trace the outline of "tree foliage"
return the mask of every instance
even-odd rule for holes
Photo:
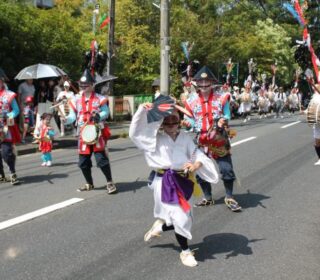
[[[293,48],[297,39],[301,40],[302,32],[300,27],[282,7],[283,1],[271,0],[172,0],[170,12],[170,60],[172,72],[173,87],[176,91],[180,82],[176,67],[179,62],[185,59],[180,42],[187,41],[194,44],[190,57],[210,66],[217,76],[221,64],[231,58],[240,65],[240,81],[245,79],[248,72],[247,61],[253,57],[258,64],[258,73],[270,73],[270,65],[276,60],[278,64],[279,83],[287,84],[291,82],[294,69]],[[89,49],[91,40],[95,38],[103,51],[107,51],[108,42],[107,27],[93,35],[92,29],[93,5],[84,0],[55,0],[56,6],[49,10],[37,9],[20,1],[1,1],[0,6],[0,32],[2,40],[0,46],[0,57],[1,65],[10,77],[15,76],[19,70],[26,66],[37,63],[48,63],[60,66],[75,79],[79,78],[84,60],[84,52]],[[114,74],[119,77],[116,86],[115,94],[137,94],[150,92],[152,80],[160,76],[160,10],[154,6],[150,0],[117,0],[116,4],[115,45],[113,50],[115,66]],[[319,34],[320,8],[317,1],[309,1],[307,16],[314,47],[317,51],[319,47]],[[108,12],[105,0],[100,5],[100,12]]]

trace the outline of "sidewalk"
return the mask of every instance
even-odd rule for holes
[[[111,135],[110,139],[116,139],[122,137],[127,137],[129,129],[130,123],[131,122],[123,122],[119,123],[108,123],[109,126],[111,130]],[[52,149],[58,149],[62,148],[75,147],[77,146],[78,138],[70,135],[69,135],[62,137],[56,136],[53,143],[54,148]],[[31,142],[31,138],[27,143],[23,144],[19,144],[16,146],[17,148],[18,155],[25,155],[27,154],[39,152],[38,145],[39,144],[32,144]]]

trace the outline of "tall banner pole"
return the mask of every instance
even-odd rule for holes
[[[161,94],[165,95],[169,95],[170,93],[169,76],[169,58],[170,44],[169,39],[170,41],[169,24],[170,24],[169,17],[169,0],[161,0],[161,4],[160,8],[161,12],[160,33],[161,47],[161,56],[160,83],[160,90]]]

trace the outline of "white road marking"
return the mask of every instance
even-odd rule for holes
[[[283,126],[281,127],[282,129],[295,125],[299,123],[301,123],[301,121],[297,121]]]
[[[252,136],[254,137],[251,137],[238,141],[231,144],[232,147],[236,146],[249,141],[256,139],[258,137]]]
[[[63,208],[82,201],[85,199],[77,198],[73,198],[68,200],[40,209],[23,215],[6,221],[0,223],[0,230],[2,230],[18,224],[21,223],[31,220],[38,217],[49,213]]]

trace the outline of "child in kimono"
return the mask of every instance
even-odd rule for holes
[[[177,111],[161,120],[148,123],[147,118],[148,111],[153,105],[149,103],[140,105],[133,118],[130,127],[129,136],[138,148],[144,151],[145,158],[149,167],[153,169],[153,179],[149,186],[154,192],[154,217],[157,219],[149,231],[145,234],[144,239],[147,242],[153,238],[158,237],[165,231],[174,230],[177,241],[181,248],[180,258],[183,264],[190,267],[196,266],[197,262],[189,248],[187,241],[192,239],[191,230],[193,220],[192,207],[192,196],[196,188],[193,172],[195,172],[204,179],[212,183],[218,183],[218,174],[212,161],[195,146],[191,137],[183,131],[179,130],[180,119]],[[158,131],[162,125],[163,132]]]
[[[39,128],[39,130],[34,133],[35,138],[39,140],[39,149],[42,153],[41,160],[42,158],[42,162],[41,166],[45,167],[45,166],[49,167],[52,166],[52,157],[51,153],[52,149],[52,140],[55,133],[53,129],[50,125],[50,123],[52,115],[47,113],[43,113],[41,117],[41,122]]]

